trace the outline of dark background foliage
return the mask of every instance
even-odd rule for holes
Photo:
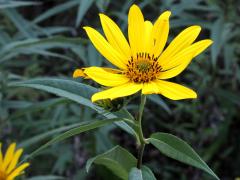
[[[40,77],[48,77],[71,78],[74,68],[93,65],[98,66],[106,63],[101,55],[96,51],[88,40],[82,27],[88,25],[100,30],[99,11],[107,14],[117,22],[126,34],[128,9],[134,2],[140,6],[146,18],[153,21],[158,17],[160,13],[167,9],[172,11],[171,21],[170,40],[185,28],[191,25],[200,25],[202,29],[199,39],[210,38],[214,41],[213,45],[201,55],[194,59],[186,71],[171,81],[187,85],[198,91],[198,99],[194,100],[173,101],[155,95],[148,98],[143,120],[144,133],[146,137],[155,131],[169,132],[182,138],[194,147],[194,148],[216,173],[222,179],[229,180],[240,176],[240,138],[239,134],[240,120],[239,108],[240,104],[240,69],[239,59],[240,55],[240,26],[240,0],[151,0],[133,1],[123,0],[119,1],[101,0],[44,0],[34,1],[0,0],[0,141],[6,144],[15,141],[25,149],[25,154],[30,153],[35,149],[60,132],[52,132],[52,130],[78,122],[99,119],[98,115],[88,108],[79,105],[71,101],[41,91],[25,88],[10,87],[12,82]],[[59,179],[63,178],[72,179],[117,179],[107,170],[99,166],[94,166],[88,175],[85,170],[86,159],[103,152],[118,144],[128,149],[136,156],[136,145],[133,138],[112,124],[106,127],[71,138],[48,148],[43,151],[36,157],[30,160],[31,166],[23,179],[34,179],[34,176],[40,176],[44,179]],[[148,146],[144,154],[144,163],[151,167],[158,179],[189,179],[198,180],[212,178],[201,171],[165,157],[152,147]],[[140,99],[136,99],[127,106],[130,111],[135,112]],[[98,86],[91,81],[79,80],[83,82]]]

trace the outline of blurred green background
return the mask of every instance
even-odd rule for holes
[[[99,115],[91,109],[79,105],[71,101],[35,89],[11,87],[12,83],[22,80],[46,77],[71,78],[74,69],[85,66],[99,66],[107,63],[91,44],[82,28],[86,25],[96,28],[101,29],[98,13],[102,12],[113,18],[127,35],[127,15],[129,7],[134,3],[140,6],[146,19],[153,21],[165,10],[171,10],[172,14],[170,22],[171,27],[169,41],[185,28],[191,25],[199,25],[203,28],[198,39],[211,38],[215,43],[200,56],[196,57],[186,71],[171,81],[187,85],[198,92],[198,99],[192,100],[172,101],[157,95],[149,96],[143,122],[145,136],[157,131],[168,132],[182,138],[192,146],[222,180],[230,180],[240,176],[240,112],[240,66],[239,62],[240,52],[240,0],[144,0],[140,1],[120,0],[44,0],[34,1],[0,0],[0,141],[5,144],[16,141],[20,147],[24,147],[26,154],[31,152],[52,138],[57,134],[66,130],[69,125],[84,121],[99,119]],[[136,156],[136,145],[133,138],[114,125],[106,127],[71,138],[48,148],[43,151],[36,157],[30,160],[31,166],[27,171],[26,176],[19,179],[45,179],[117,179],[106,169],[97,165],[87,174],[85,170],[86,159],[103,152],[118,144],[128,149]],[[147,146],[143,160],[154,172],[158,179],[170,180],[175,179],[207,180],[212,178],[199,170],[170,159],[162,155],[151,146]],[[127,108],[133,112],[137,110],[138,100],[130,103]],[[78,79],[78,81],[91,84],[96,87],[100,87],[91,81]]]

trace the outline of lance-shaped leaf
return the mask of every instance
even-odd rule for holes
[[[152,144],[161,152],[165,155],[181,162],[191,165],[200,169],[201,169],[214,177],[214,178],[219,179],[217,176],[199,156],[186,142],[175,136],[167,133],[155,133],[151,135],[151,137],[147,140]]]
[[[115,146],[115,147],[106,152],[88,160],[86,166],[87,171],[89,171],[90,168],[93,163],[95,164],[102,165],[109,169],[110,170],[117,176],[124,180],[128,180],[128,175],[131,169],[136,166],[137,162],[136,158],[130,153],[125,149],[119,146]]]
[[[118,118],[114,118],[116,119],[111,119],[99,120],[86,122],[82,124],[78,127],[73,128],[57,136],[40,147],[28,156],[28,158],[34,156],[47,147],[51,145],[62,141],[66,139],[75,135],[98,128],[112,123],[118,121],[122,121],[125,119]]]
[[[146,166],[142,166],[142,168],[141,169],[135,168],[137,167],[132,168],[129,174],[129,178],[127,179],[132,180],[156,180],[155,176],[154,175],[150,169]]]
[[[15,82],[9,83],[9,86],[13,86],[26,87],[33,88],[45,91],[71,100],[88,107],[96,111],[100,114],[104,116],[109,119],[121,117],[126,118],[131,118],[130,116],[125,113],[126,116],[124,117],[117,112],[115,113],[108,112],[100,107],[94,104],[89,100],[92,94],[98,91],[97,90],[97,89],[91,86],[72,80],[67,79],[49,78],[37,78],[39,79],[34,79],[25,81]],[[130,127],[127,123],[123,122],[116,122],[115,124],[117,125],[130,134],[134,135],[137,139],[139,137],[138,136],[132,127]]]

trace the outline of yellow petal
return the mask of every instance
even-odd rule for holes
[[[165,64],[169,59],[175,55],[180,51],[184,49],[190,45],[192,44],[199,34],[201,30],[201,27],[199,26],[191,26],[182,31],[170,44],[162,54],[158,60],[159,63],[161,64]]]
[[[199,54],[203,51],[213,43],[213,42],[214,41],[206,39],[208,40],[202,40],[193,44],[179,53],[175,56],[168,62],[163,66],[163,69],[167,71],[165,71],[160,73],[159,77],[158,78],[162,79],[166,79],[174,77],[181,73],[189,64],[193,58]]]
[[[2,160],[3,157],[2,152],[2,143],[0,143],[0,167],[2,163],[3,158]]]
[[[193,52],[193,58],[200,54],[202,52],[207,48],[213,43],[213,41],[209,39],[204,39],[206,40],[202,40],[197,42],[193,44],[188,48],[186,49],[188,50],[185,50],[190,52],[185,52],[187,55],[187,53],[190,54],[188,53]]]
[[[213,43],[213,41],[208,39],[204,40],[202,40],[195,43],[189,46],[178,53],[173,57],[169,59],[169,61],[164,64],[162,64],[163,69],[169,69],[177,66],[183,63],[190,63],[188,62],[192,60],[191,59],[195,57],[202,52]],[[192,57],[190,58],[184,58],[188,56]]]
[[[87,79],[89,77],[84,73],[84,69],[76,69],[73,74],[73,78],[75,78],[82,77]]]
[[[197,94],[192,90],[188,88],[178,84],[161,80],[157,80],[156,82],[158,86],[159,90],[160,93],[164,96],[168,98],[173,100],[177,100],[193,98],[197,98]]]
[[[118,69],[116,69],[105,67],[100,67],[103,69],[108,72],[116,74],[122,74],[122,71]]]
[[[29,163],[25,163],[21,165],[17,168],[8,176],[7,180],[12,180],[16,177],[20,175],[24,170],[25,169],[30,165]]]
[[[121,69],[126,69],[126,61],[125,57],[112,47],[100,33],[94,29],[90,27],[84,27],[84,28],[86,31],[89,38],[97,50],[108,60],[114,65],[120,68]]]
[[[153,25],[150,21],[145,21],[144,24],[144,38],[143,42],[144,48],[144,52],[149,53],[151,48],[153,47],[153,40],[151,36]]]
[[[136,54],[144,51],[143,39],[144,31],[144,18],[142,13],[140,9],[137,5],[132,5],[130,8],[128,18],[128,35],[131,49],[133,57],[137,58],[136,57]]]
[[[165,11],[165,12],[161,14],[154,24],[152,34],[152,38],[154,42],[154,47],[152,52],[155,56],[156,57],[160,55],[167,41],[169,32],[169,18],[171,14],[171,12],[169,11]]]
[[[0,142],[0,171],[1,169],[1,168],[3,160],[2,148],[2,144]]]
[[[157,83],[155,81],[151,81],[153,82],[145,83],[143,85],[142,94],[159,94],[160,93]]]
[[[131,53],[131,51],[128,43],[122,32],[115,22],[113,21],[107,16],[103,14],[100,14],[100,18],[104,33],[108,41],[112,46],[114,48],[120,53],[124,55],[126,59],[130,59]]]
[[[92,97],[92,102],[94,102],[98,100],[107,99],[111,99],[111,100],[116,98],[128,96],[133,94],[137,92],[142,88],[142,84],[131,83],[127,83],[120,86],[114,87],[107,90],[102,91],[94,94]]]
[[[21,155],[23,151],[23,149],[18,149],[20,150],[17,150],[13,157],[13,158],[10,163],[7,169],[7,173],[8,175],[11,171],[12,173],[12,171],[16,166]]]
[[[7,168],[12,159],[13,158],[16,145],[16,143],[12,143],[8,148],[4,158],[3,161],[2,168],[5,169]]]
[[[187,56],[186,56],[182,59],[180,60],[185,61],[181,64],[176,66],[177,67],[169,68],[168,70],[161,72],[159,76],[158,75],[158,79],[168,79],[176,76],[182,72],[188,65],[190,62],[192,58],[192,54],[191,54]]]
[[[84,73],[89,77],[98,83],[105,86],[119,86],[119,85],[127,83],[129,80],[125,75],[121,74],[116,74],[105,70],[105,69],[98,67],[89,67],[84,70]],[[114,69],[113,70],[114,72]]]

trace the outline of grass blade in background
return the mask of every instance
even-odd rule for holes
[[[56,6],[55,7],[48,10],[43,13],[39,16],[33,20],[34,25],[35,24],[40,23],[40,22],[45,20],[53,16],[68,10],[72,8],[77,5],[78,5],[78,0],[71,0]]]
[[[78,27],[80,25],[83,18],[86,13],[92,5],[94,1],[95,0],[79,0],[79,5],[77,15],[75,26]]]
[[[9,0],[2,0],[0,3],[0,9],[13,8],[24,6],[28,6],[37,5],[41,4],[39,2],[29,1],[25,1]]]

